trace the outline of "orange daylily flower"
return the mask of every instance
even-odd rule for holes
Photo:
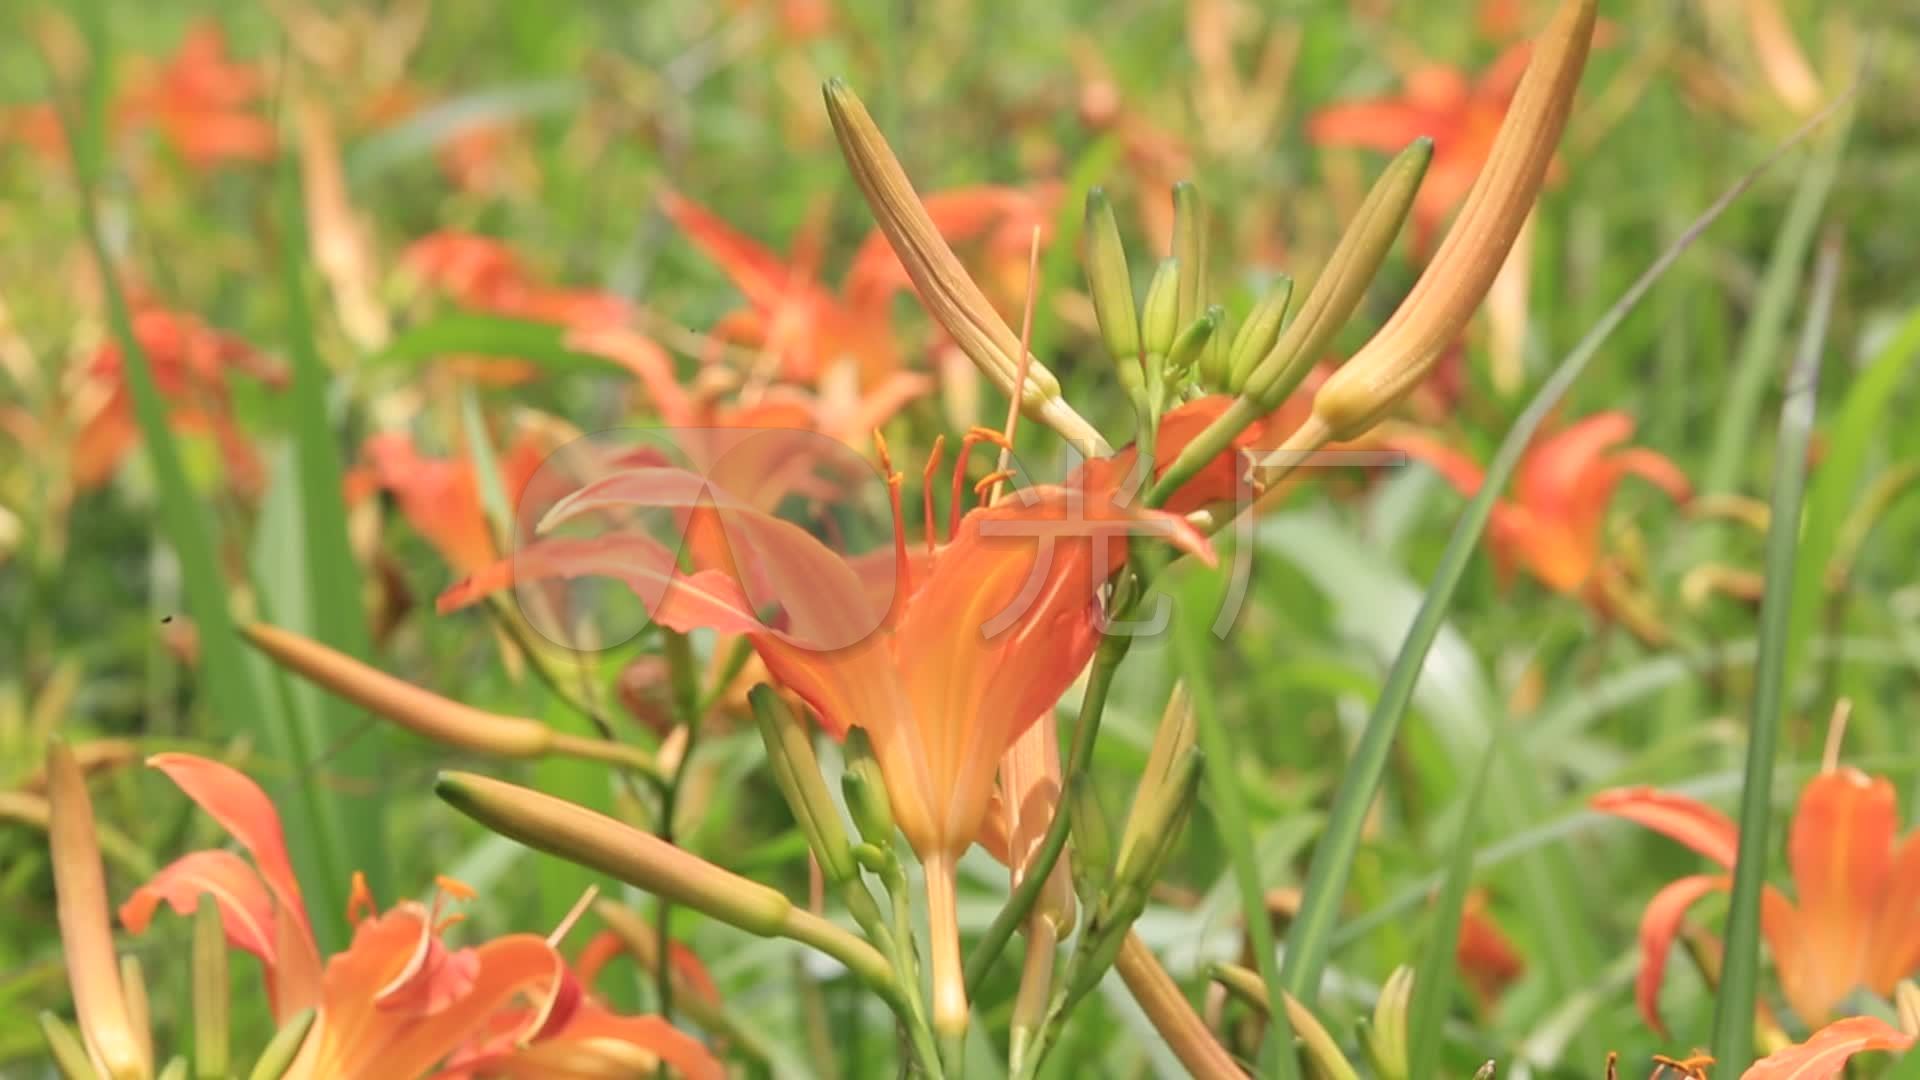
[[[1763,930],[1785,998],[1801,1021],[1812,1027],[1827,1022],[1836,1006],[1858,987],[1889,997],[1902,977],[1920,968],[1920,921],[1912,916],[1920,900],[1920,829],[1899,840],[1896,792],[1890,782],[1845,767],[1819,773],[1804,789],[1789,831],[1788,856],[1797,895],[1793,901],[1771,886],[1763,894]],[[1732,872],[1738,845],[1737,825],[1718,811],[1687,798],[1645,788],[1605,791],[1593,799],[1595,809],[1631,820],[1672,838]],[[1639,930],[1643,960],[1636,994],[1642,1014],[1656,1030],[1663,1030],[1657,1006],[1667,953],[1687,909],[1704,895],[1730,887],[1728,874],[1687,876],[1666,886],[1649,903]]]
[[[1878,1051],[1905,1051],[1913,1048],[1914,1037],[1876,1018],[1863,1016],[1838,1020],[1818,1030],[1805,1041],[1782,1049],[1755,1063],[1743,1075],[1742,1080],[1839,1080],[1847,1064],[1855,1055]]]
[[[1424,64],[1407,73],[1401,97],[1335,105],[1316,111],[1307,123],[1308,136],[1319,146],[1356,147],[1394,154],[1422,135],[1434,140],[1433,156],[1412,210],[1414,244],[1426,250],[1446,218],[1464,200],[1485,164],[1531,55],[1530,41],[1507,48],[1484,73],[1472,81],[1461,70],[1438,63]]]
[[[475,310],[573,327],[602,328],[623,326],[632,314],[627,301],[606,291],[552,286],[539,279],[512,248],[495,238],[455,231],[441,231],[416,240],[401,257],[402,266],[426,284],[442,292],[462,306]]]
[[[785,259],[738,232],[712,212],[669,189],[660,196],[663,211],[735,283],[748,305],[721,320],[713,336],[762,350],[786,380],[813,385],[843,365],[850,365],[861,388],[872,387],[901,368],[900,346],[891,332],[888,305],[894,294],[911,284],[904,270],[879,232],[869,234],[850,267],[840,294],[818,282],[821,240],[815,223],[796,239],[792,255]],[[955,240],[981,240],[990,259],[989,280],[1006,281],[1016,265],[1022,289],[1032,228],[1050,220],[1044,197],[1015,189],[984,187],[943,192],[926,199],[927,209],[943,235]]]
[[[133,315],[133,328],[158,390],[170,407],[170,425],[179,430],[209,430],[221,448],[231,482],[243,491],[257,490],[263,481],[263,469],[256,453],[232,416],[227,379],[236,370],[277,388],[285,384],[285,369],[238,338],[214,329],[195,316],[151,306],[138,306]],[[126,382],[119,343],[110,341],[102,345],[87,364],[84,374],[101,403],[81,424],[71,451],[74,484],[83,490],[104,484],[141,439],[130,385]]]
[[[1455,957],[1456,963],[1468,987],[1483,1010],[1492,1008],[1508,988],[1526,972],[1525,961],[1509,937],[1489,912],[1484,892],[1477,889],[1468,896],[1461,918]]]
[[[472,573],[494,562],[499,556],[494,535],[483,506],[474,462],[466,458],[430,458],[420,454],[409,435],[401,432],[386,432],[367,438],[361,452],[364,463],[345,477],[346,497],[352,503],[379,489],[392,493],[406,522],[438,551],[449,567],[462,574]],[[499,457],[498,468],[503,495],[509,507],[517,507],[532,478],[546,458],[546,445],[531,434],[523,434]]]
[[[589,997],[552,942],[535,934],[514,934],[466,948],[449,948],[441,935],[462,919],[441,914],[446,898],[469,899],[470,889],[442,878],[431,906],[408,900],[381,914],[357,874],[346,914],[358,924],[350,947],[322,962],[287,852],[276,809],[261,789],[236,769],[195,755],[170,753],[149,760],[232,834],[254,863],[222,848],[190,853],[162,870],[122,905],[119,918],[131,933],[143,933],[162,902],[184,915],[209,896],[216,902],[229,943],[259,958],[266,976],[269,1003],[277,1023],[311,1006],[317,1015],[286,1076],[291,1080],[373,1080],[394,1077],[573,1077],[590,1064],[605,1073],[669,1063],[689,1077],[720,1077],[724,1073],[704,1047],[657,1017],[614,1015]]]
[[[892,557],[845,559],[803,531],[736,498],[703,476],[675,469],[640,467],[591,484],[554,508],[550,524],[619,507],[711,508],[732,550],[725,568],[682,573],[668,548],[647,537],[622,532],[590,539],[554,538],[523,548],[514,561],[442,595],[443,611],[511,582],[599,574],[627,580],[662,624],[682,631],[698,627],[748,635],[774,679],[808,703],[829,732],[864,727],[882,768],[895,817],[926,870],[931,920],[936,1028],[951,1032],[965,1026],[966,1010],[955,910],[955,863],[983,832],[999,762],[1019,735],[1052,706],[1091,657],[1098,640],[1098,589],[1124,562],[1128,533],[1158,532],[1180,548],[1211,557],[1207,542],[1176,514],[1115,507],[1108,487],[1089,484],[1025,489],[998,503],[961,513],[956,498],[947,541],[921,560],[909,550],[899,505],[899,474],[890,475],[895,523]],[[777,609],[771,624],[757,613]]]
[[[203,170],[230,163],[252,164],[270,161],[276,145],[273,123],[254,109],[263,101],[268,77],[256,66],[229,59],[222,27],[212,19],[202,19],[190,27],[173,55],[157,66],[135,74],[111,111],[115,135],[137,130],[151,130],[190,166]],[[44,102],[13,112],[13,135],[48,157],[64,160],[68,154],[66,135],[57,109]]]
[[[225,36],[218,23],[208,18],[191,27],[172,56],[148,78],[137,81],[120,103],[123,121],[150,126],[195,168],[207,168],[226,162],[256,163],[271,160],[276,149],[273,124],[252,109],[265,97],[268,76],[257,67],[227,58]]]
[[[1605,511],[1620,481],[1631,474],[1649,480],[1678,503],[1691,498],[1691,484],[1665,456],[1643,448],[1614,449],[1631,436],[1635,421],[1624,412],[1608,411],[1585,418],[1541,440],[1529,449],[1519,468],[1514,499],[1496,504],[1488,532],[1497,566],[1505,577],[1517,563],[1550,588],[1574,596],[1587,589],[1602,560],[1600,545]],[[1483,470],[1463,453],[1428,435],[1407,431],[1384,435],[1381,442],[1429,465],[1465,496],[1475,495],[1483,481]]]

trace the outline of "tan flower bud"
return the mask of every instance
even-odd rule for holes
[[[838,79],[827,81],[823,90],[829,116],[845,158],[880,227],[912,281],[925,307],[975,365],[1010,397],[1018,393],[1027,416],[1052,428],[1088,457],[1104,456],[1112,450],[1101,435],[1064,399],[1058,379],[1037,359],[1028,359],[1025,385],[1017,388],[1023,351],[1019,337],[1002,319],[944,239],[861,100]]]
[[[1457,338],[1489,289],[1532,206],[1565,123],[1586,60],[1595,18],[1595,0],[1565,0],[1540,38],[1484,166],[1454,224],[1426,270],[1386,325],[1318,391],[1313,415],[1331,439],[1348,439],[1370,428],[1422,380],[1445,349]]]

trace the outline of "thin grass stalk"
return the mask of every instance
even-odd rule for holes
[[[330,422],[328,399],[329,373],[319,354],[305,277],[310,261],[302,179],[295,154],[287,152],[276,164],[281,234],[280,270],[285,306],[285,341],[292,368],[290,395],[303,550],[308,581],[306,615],[315,638],[354,658],[366,659],[372,646],[359,575],[347,534],[341,455]],[[377,894],[386,890],[388,880],[382,799],[354,799],[342,809],[344,856],[353,868],[366,872]],[[341,748],[331,759],[348,776],[376,777],[386,733],[376,727]],[[317,696],[319,729],[309,735],[315,745],[329,745],[356,724],[352,711],[332,697]]]
[[[1248,936],[1269,1001],[1282,1000],[1281,971],[1254,843],[1254,825],[1247,810],[1236,766],[1240,758],[1216,706],[1204,638],[1208,631],[1206,622],[1198,618],[1196,605],[1185,603],[1176,607],[1173,640],[1176,664],[1183,673],[1197,727],[1198,744],[1206,758],[1202,770],[1209,803],[1235,879]],[[1271,1014],[1271,1026],[1263,1044],[1260,1075],[1287,1078],[1297,1075],[1292,1034],[1284,1010]]]
[[[1775,358],[1779,356],[1814,233],[1838,175],[1853,118],[1852,95],[1841,98],[1837,120],[1813,151],[1796,187],[1765,269],[1759,296],[1749,318],[1730,377],[1720,395],[1719,420],[1699,488],[1706,493],[1738,490],[1741,468],[1749,461],[1764,398],[1776,369]]]
[[[1815,415],[1817,384],[1838,275],[1839,257],[1835,243],[1824,245],[1817,265],[1808,314],[1782,406],[1775,456],[1771,517],[1766,550],[1767,585],[1762,601],[1758,658],[1739,821],[1739,844],[1729,908],[1722,979],[1717,993],[1712,1049],[1725,1072],[1737,1076],[1753,1059],[1755,1005],[1758,999],[1761,896],[1767,873],[1775,757],[1785,706],[1788,674],[1786,666],[1802,505],[1807,469],[1806,457]]]
[[[1496,759],[1501,752],[1501,732],[1496,728],[1488,741],[1467,794],[1457,833],[1448,858],[1439,894],[1434,905],[1429,937],[1420,955],[1407,1022],[1408,1077],[1436,1076],[1442,1045],[1442,1025],[1452,993],[1461,920],[1474,867],[1476,837],[1482,805]]]
[[[1754,182],[1831,113],[1831,107],[1802,126],[1698,216],[1576,344],[1522,412],[1490,462],[1479,492],[1470,500],[1443,553],[1432,582],[1393,665],[1336,794],[1326,830],[1315,851],[1301,905],[1290,932],[1283,973],[1286,990],[1310,1005],[1331,949],[1341,901],[1359,845],[1365,817],[1385,774],[1388,760],[1426,658],[1498,498],[1539,426],[1598,353],[1599,348],[1666,271]]]

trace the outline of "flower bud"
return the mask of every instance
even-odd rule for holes
[[[1197,725],[1188,692],[1183,684],[1176,684],[1156,731],[1147,762],[1136,787],[1131,812],[1124,827],[1118,857],[1123,864],[1149,835],[1142,809],[1161,798],[1161,794],[1174,780],[1175,768],[1194,746],[1197,736]]]
[[[52,1012],[43,1011],[38,1015],[41,1031],[49,1053],[62,1076],[70,1078],[94,1078],[98,1075],[90,1062],[85,1048],[73,1029]]]
[[[655,762],[641,750],[613,742],[570,735],[529,718],[495,714],[457,702],[387,674],[309,638],[262,622],[240,626],[240,636],[276,663],[340,697],[424,737],[454,747],[502,757],[523,758],[562,754],[653,772]]]
[[[435,791],[455,808],[494,831],[525,844],[610,875],[666,899],[763,937],[782,933],[792,903],[780,892],[725,870],[655,836],[578,805],[535,791],[470,773],[441,772]]]
[[[1321,387],[1314,400],[1314,418],[1331,439],[1349,439],[1375,424],[1416,386],[1462,330],[1488,291],[1528,215],[1566,121],[1588,51],[1595,18],[1595,0],[1565,0],[1535,45],[1533,54],[1481,172],[1445,240],[1404,301],[1380,331]]]
[[[1167,371],[1183,376],[1192,372],[1197,362],[1225,320],[1225,310],[1214,304],[1179,335],[1168,355],[1167,362]]]
[[[1177,311],[1180,268],[1177,259],[1167,258],[1159,263],[1148,287],[1141,314],[1141,332],[1143,348],[1151,364],[1153,356],[1163,358],[1171,351],[1179,325]]]
[[[1188,746],[1176,759],[1161,785],[1150,794],[1144,791],[1129,816],[1115,877],[1115,895],[1124,898],[1118,904],[1130,904],[1135,895],[1143,903],[1179,836],[1197,798],[1203,756],[1198,747]]]
[[[80,1033],[91,1059],[101,1066],[103,1080],[130,1080],[151,1075],[151,1060],[145,1029],[135,1031],[133,1009],[115,956],[104,875],[91,803],[80,768],[67,744],[55,738],[49,741],[46,758],[49,817],[49,843],[54,878],[57,923]],[[144,1012],[144,990],[139,1003]]]
[[[1920,986],[1911,980],[1904,980],[1896,987],[1895,998],[1896,1006],[1901,1028],[1908,1035],[1920,1040]]]
[[[1283,274],[1272,289],[1250,312],[1246,321],[1232,339],[1227,361],[1228,370],[1223,386],[1230,392],[1239,393],[1256,366],[1274,347],[1278,340],[1293,292],[1293,280]]]
[[[1283,994],[1289,1026],[1300,1045],[1306,1080],[1359,1080],[1358,1073],[1340,1049],[1338,1043],[1307,1007],[1290,994]]]
[[[765,683],[754,686],[749,693],[749,701],[766,749],[770,768],[828,882],[836,887],[854,879],[859,872],[838,811],[829,794],[806,728]]]
[[[1115,364],[1122,387],[1130,394],[1137,393],[1144,385],[1139,363],[1141,352],[1139,322],[1126,253],[1110,203],[1102,189],[1094,186],[1088,193],[1086,205],[1086,274],[1096,317],[1105,347]]]
[[[277,1031],[248,1075],[249,1080],[279,1080],[290,1068],[316,1018],[315,1010],[308,1008],[289,1018]]]
[[[1189,181],[1182,180],[1173,186],[1174,215],[1172,252],[1174,258],[1185,270],[1178,285],[1175,318],[1177,326],[1188,326],[1199,317],[1207,303],[1206,238],[1206,218],[1204,204],[1195,185]]]
[[[1023,349],[1018,335],[1006,324],[964,268],[936,226],[888,144],[859,98],[836,78],[822,87],[828,114],[844,156],[880,228],[913,283],[922,303],[969,359],[1009,397],[1018,396],[1027,415],[1052,428],[1087,457],[1106,456],[1112,448],[1064,398],[1057,378],[1037,359],[1027,358],[1025,385],[1018,387]]]
[[[1371,1024],[1363,1033],[1361,1042],[1379,1080],[1408,1080],[1408,1063],[1407,1022],[1415,975],[1410,967],[1402,965],[1393,972],[1383,986],[1374,1011]]]
[[[221,1080],[229,1074],[230,1044],[229,1008],[230,999],[229,956],[217,901],[210,895],[204,895],[194,911],[192,952],[192,994],[194,1045],[194,1067],[201,1080]]]
[[[883,860],[892,856],[895,841],[896,827],[879,764],[864,729],[856,726],[849,729],[842,744],[846,765],[842,778],[842,790],[850,813],[861,838],[880,853]]]
[[[1252,368],[1241,391],[1257,403],[1261,412],[1272,411],[1297,386],[1360,303],[1403,224],[1433,154],[1433,140],[1423,137],[1415,140],[1389,163],[1368,194],[1291,323],[1269,351]]]
[[[1110,885],[1113,872],[1113,854],[1111,825],[1094,785],[1084,772],[1071,777],[1067,785],[1067,809],[1071,816],[1071,844],[1069,851],[1071,874],[1076,894],[1088,910],[1092,910]]]

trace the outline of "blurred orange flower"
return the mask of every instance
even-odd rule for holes
[[[606,291],[552,286],[542,282],[510,247],[497,239],[458,231],[441,231],[415,241],[402,256],[401,266],[423,283],[450,297],[457,304],[475,310],[579,328],[603,328],[623,326],[631,316],[631,306],[623,299]]]
[[[462,917],[441,915],[445,899],[471,899],[468,887],[442,877],[431,906],[408,900],[381,914],[357,874],[347,916],[357,924],[350,948],[322,962],[287,852],[276,809],[261,789],[236,769],[195,755],[171,753],[149,759],[235,837],[254,863],[222,848],[191,853],[172,863],[134,893],[120,909],[121,922],[134,934],[143,933],[162,902],[184,915],[209,896],[217,905],[229,942],[261,960],[276,1023],[312,1006],[318,1013],[286,1076],[295,1080],[419,1077],[444,1064],[437,1077],[572,1075],[560,1063],[585,1061],[638,1069],[664,1060],[690,1077],[720,1077],[724,1072],[703,1046],[658,1018],[615,1015],[591,1000],[552,942],[535,934],[513,934],[467,948],[449,948],[442,935]]]
[[[1800,1020],[1811,1027],[1824,1024],[1842,1001],[1859,986],[1888,997],[1902,977],[1920,968],[1920,921],[1912,916],[1920,900],[1920,829],[1899,839],[1896,791],[1887,780],[1846,768],[1829,768],[1805,787],[1788,833],[1788,857],[1797,896],[1792,901],[1771,886],[1763,894],[1762,927],[1784,995]],[[1674,839],[1732,872],[1739,842],[1737,826],[1720,812],[1687,798],[1646,788],[1605,791],[1592,800],[1594,808],[1641,824]],[[1657,1005],[1669,948],[1689,907],[1700,898],[1731,886],[1728,874],[1687,876],[1668,885],[1651,900],[1640,924],[1641,968],[1636,994],[1642,1015],[1655,1030],[1664,1031]]]
[[[796,239],[791,256],[783,258],[738,232],[712,212],[670,189],[660,195],[663,212],[731,279],[748,306],[723,318],[712,330],[715,337],[762,351],[785,380],[810,385],[831,377],[836,368],[850,364],[862,389],[873,387],[901,368],[901,346],[891,330],[888,305],[895,293],[911,285],[905,271],[881,234],[872,232],[857,253],[838,295],[818,281],[823,219],[815,218]],[[950,241],[981,241],[988,264],[982,278],[1005,284],[1016,270],[1023,290],[1032,228],[1049,220],[1043,197],[1015,189],[980,187],[939,193],[924,200],[936,225]]]
[[[1401,96],[1340,104],[1317,110],[1308,121],[1307,134],[1316,144],[1329,147],[1356,147],[1394,154],[1420,136],[1434,139],[1433,158],[1412,209],[1415,248],[1427,250],[1447,216],[1463,201],[1481,171],[1531,55],[1531,42],[1510,47],[1475,80],[1456,68],[1437,63],[1421,64],[1406,75]]]
[[[232,485],[243,491],[256,491],[262,483],[262,467],[255,451],[233,418],[227,381],[230,371],[240,371],[276,388],[285,385],[285,369],[238,338],[214,329],[193,315],[137,303],[132,319],[134,334],[149,365],[156,387],[169,406],[169,424],[177,430],[210,431],[221,449]],[[84,491],[105,483],[141,438],[130,385],[126,380],[119,343],[110,341],[100,346],[84,369],[84,379],[101,403],[81,423],[72,448],[72,469],[75,485]]]
[[[346,497],[351,504],[378,489],[391,493],[408,524],[432,545],[455,572],[471,573],[492,563],[498,556],[493,529],[486,516],[474,463],[468,458],[431,458],[421,455],[409,435],[402,432],[387,432],[368,437],[361,449],[362,464],[345,477]],[[517,506],[528,484],[545,459],[546,445],[530,434],[523,434],[501,455],[498,463],[503,497],[510,508]]]
[[[1488,532],[1494,557],[1504,578],[1517,563],[1552,590],[1578,596],[1587,588],[1601,560],[1601,539],[1605,512],[1620,481],[1631,474],[1649,480],[1677,502],[1691,497],[1691,485],[1668,458],[1644,448],[1614,449],[1631,436],[1635,421],[1624,412],[1608,411],[1581,420],[1531,446],[1518,469],[1515,498],[1496,503]],[[1463,453],[1422,432],[1402,431],[1383,435],[1382,442],[1428,464],[1465,496],[1478,493],[1485,472]]]
[[[1456,950],[1456,963],[1475,999],[1482,1009],[1491,1009],[1510,986],[1525,973],[1526,964],[1515,945],[1489,911],[1484,891],[1477,890],[1469,895],[1462,914]]]

